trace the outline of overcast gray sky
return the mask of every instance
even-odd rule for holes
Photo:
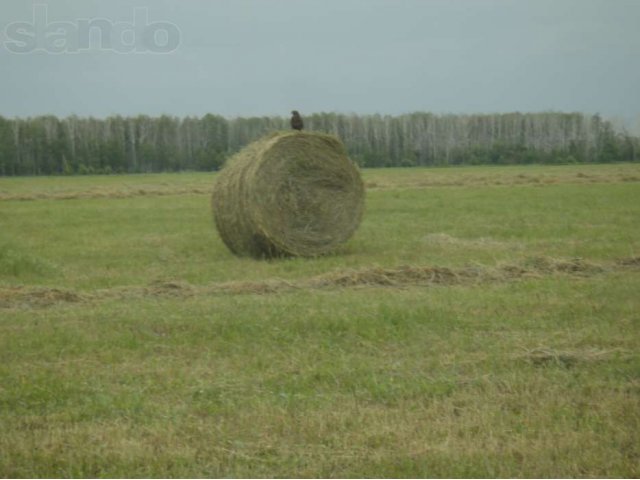
[[[640,0],[361,0],[49,0],[0,0],[0,116],[26,116],[43,114],[93,116],[149,114],[200,115],[210,112],[227,116],[286,115],[295,108],[304,113],[324,111],[397,114],[419,110],[460,113],[561,110],[585,112],[636,119],[640,113]],[[82,49],[82,22],[95,22],[99,18],[117,25],[111,45],[100,45],[101,30],[93,26],[89,47]],[[118,41],[123,49],[138,47],[139,53],[117,53]],[[172,51],[168,53],[149,53],[149,47]]]

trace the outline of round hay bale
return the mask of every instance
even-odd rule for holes
[[[212,205],[216,226],[223,241],[233,253],[243,256],[263,257],[284,256],[317,256],[328,252],[351,237],[360,223],[364,208],[364,188],[358,168],[348,157],[341,141],[334,136],[310,132],[277,132],[255,141],[229,159],[217,178],[212,195]]]

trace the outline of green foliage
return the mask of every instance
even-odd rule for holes
[[[312,113],[305,118],[306,129],[340,136],[355,162],[365,167],[472,165],[550,164],[595,162],[604,163],[638,161],[640,140],[624,132],[616,133],[610,122],[578,113],[556,113],[473,115],[435,115],[424,111],[398,116],[366,115],[362,116],[331,113]],[[208,113],[201,118],[187,117],[182,119],[165,115],[154,119],[144,115],[128,118],[117,116],[101,120],[72,116],[62,119],[51,116],[17,119],[0,118],[0,176],[106,173],[128,173],[187,171],[214,171],[220,169],[227,158],[247,144],[270,132],[287,129],[287,119],[279,117],[226,118]]]

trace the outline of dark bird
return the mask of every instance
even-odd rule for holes
[[[298,111],[294,110],[293,112],[292,110],[291,125],[292,129],[300,131],[304,128],[303,120]]]

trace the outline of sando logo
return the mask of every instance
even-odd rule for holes
[[[132,22],[117,22],[104,18],[80,18],[73,21],[62,21],[48,22],[48,5],[34,5],[32,22],[21,21],[11,22],[6,26],[4,47],[11,53],[26,54],[37,52],[45,52],[54,54],[77,53],[94,50],[121,53],[147,53],[164,54],[173,52],[178,48],[181,38],[181,31],[174,23],[163,21],[149,22],[148,8],[134,8]]]

